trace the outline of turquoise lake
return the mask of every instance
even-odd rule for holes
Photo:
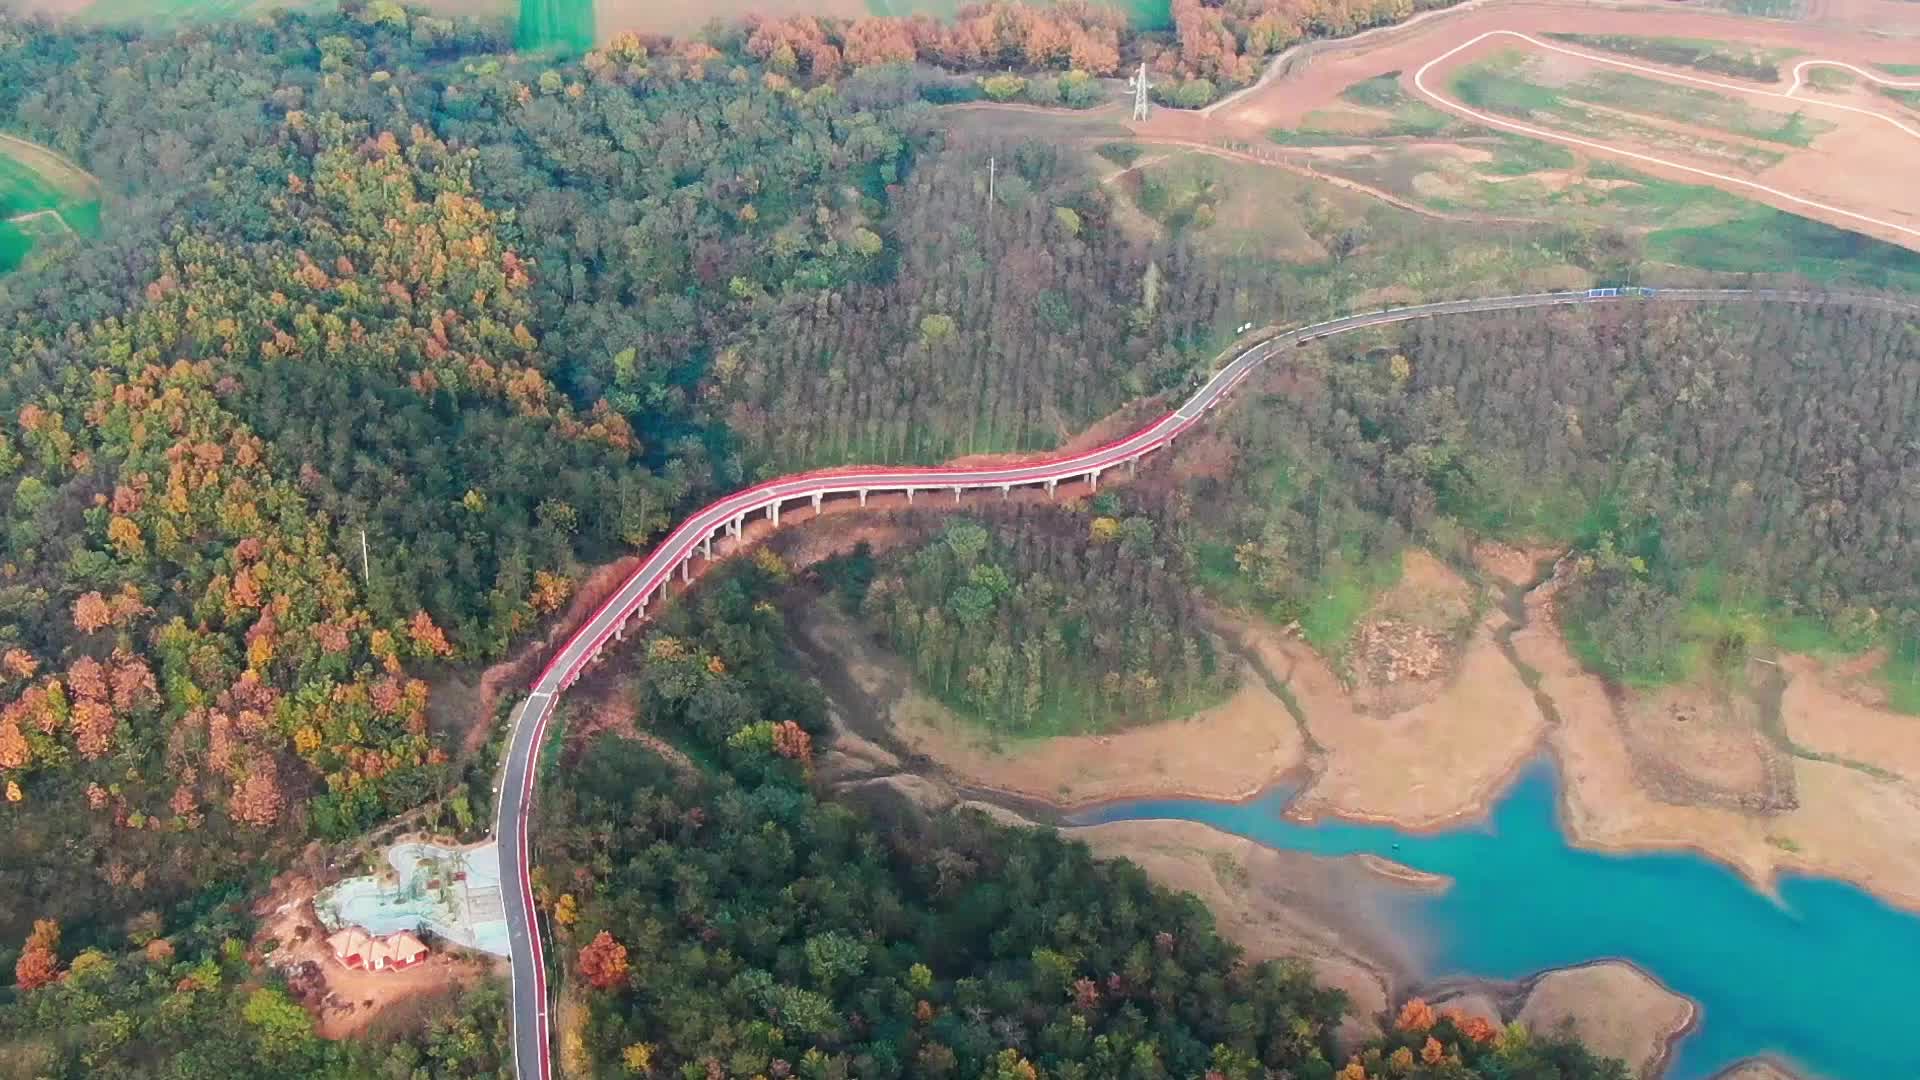
[[[1485,821],[1427,835],[1336,821],[1305,824],[1281,817],[1292,792],[1280,788],[1252,801],[1144,800],[1108,805],[1074,818],[1076,825],[1132,819],[1184,819],[1203,823],[1278,848],[1328,855],[1373,854],[1453,880],[1442,893],[1405,893],[1389,903],[1390,915],[1411,940],[1426,972],[1517,979],[1540,971],[1605,958],[1626,958],[1699,1005],[1698,1026],[1679,1043],[1667,1074],[1673,1080],[1704,1080],[1743,1058],[1773,1053],[1831,1080],[1920,1080],[1920,1049],[1906,998],[1920,957],[1920,920],[1842,882],[1792,875],[1779,881],[1777,898],[1762,894],[1720,863],[1686,853],[1615,855],[1572,848],[1560,830],[1555,769],[1542,763],[1531,768],[1498,800]]]

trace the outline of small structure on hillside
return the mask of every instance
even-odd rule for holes
[[[313,907],[320,924],[332,935],[354,928],[370,935],[430,931],[445,943],[501,956],[509,955],[504,900],[501,890],[497,847],[492,841],[456,848],[411,839],[393,844],[384,855],[382,872],[340,880],[314,897]]]
[[[349,969],[375,971],[404,969],[425,960],[429,953],[428,947],[413,934],[403,931],[377,938],[358,926],[348,926],[329,936],[328,943],[336,960]]]

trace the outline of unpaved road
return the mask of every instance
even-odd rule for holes
[[[1920,215],[1905,213],[1906,222],[1879,217],[1741,177],[1634,150],[1622,144],[1580,137],[1476,110],[1435,89],[1427,80],[1435,70],[1458,56],[1492,40],[1516,40],[1538,49],[1573,56],[1586,62],[1622,68],[1670,81],[1681,81],[1752,96],[1773,98],[1866,116],[1886,124],[1916,142],[1908,152],[1920,162],[1920,129],[1887,114],[1837,102],[1811,98],[1791,98],[1789,94],[1751,85],[1709,79],[1560,46],[1517,31],[1491,30],[1480,34],[1428,60],[1412,76],[1415,91],[1440,108],[1481,124],[1650,166],[1658,170],[1706,180],[1722,188],[1736,188],[1764,196],[1766,201],[1786,202],[1795,210],[1825,220],[1837,219],[1880,236],[1890,231],[1910,246],[1920,246]],[[1820,60],[1813,63],[1852,68],[1841,61]]]
[[[1920,128],[1888,111],[1807,95],[1804,71],[1823,66],[1864,73],[1874,82],[1895,88],[1915,82],[1870,72],[1870,65],[1914,63],[1916,46],[1889,34],[1920,34],[1920,4],[1897,5],[1890,13],[1876,7],[1872,31],[1829,24],[1752,19],[1689,8],[1627,8],[1533,0],[1504,3],[1493,0],[1341,41],[1318,42],[1301,48],[1286,64],[1275,65],[1261,84],[1208,115],[1159,110],[1139,132],[1211,140],[1228,137],[1257,142],[1275,127],[1295,126],[1311,111],[1340,105],[1339,92],[1360,81],[1390,72],[1417,72],[1411,88],[1429,103],[1482,125],[1576,147],[1595,156],[1616,158],[1676,179],[1709,183],[1760,202],[1920,250],[1920,210],[1899,178],[1920,175]],[[1471,109],[1443,92],[1446,62],[1502,39],[1655,78],[1824,111],[1844,123],[1841,130],[1822,137],[1816,149],[1795,151],[1760,183],[1615,142],[1581,138]],[[1809,53],[1792,82],[1772,85],[1706,78],[1695,73],[1562,47],[1536,37],[1547,32],[1701,38]]]

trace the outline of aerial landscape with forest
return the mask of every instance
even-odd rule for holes
[[[1904,1002],[1920,940],[1920,9],[1909,0],[0,0],[0,1078],[682,1078],[686,1080],[1920,1080]]]

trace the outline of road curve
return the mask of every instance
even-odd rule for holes
[[[1792,70],[1792,81],[1784,96],[1791,97],[1806,83],[1805,72],[1810,67],[1830,67],[1842,69],[1879,85],[1895,89],[1920,89],[1920,79],[1897,79],[1845,62],[1822,59],[1811,59],[1797,62]],[[1883,118],[1884,114],[1872,113]]]
[[[609,638],[618,638],[674,573],[697,556],[710,557],[712,539],[736,532],[745,516],[762,512],[776,524],[782,504],[834,495],[897,492],[958,495],[960,491],[1055,485],[1063,481],[1090,479],[1167,446],[1217,406],[1263,361],[1294,346],[1353,330],[1434,316],[1598,303],[1738,301],[1751,302],[1818,302],[1842,298],[1920,314],[1920,307],[1877,296],[1786,291],[1666,289],[1648,298],[1616,290],[1531,294],[1428,303],[1342,317],[1295,329],[1259,343],[1239,354],[1177,408],[1129,436],[1089,451],[1020,465],[961,468],[939,467],[857,468],[811,472],[772,480],[729,495],[693,514],[661,541],[619,589],[573,634],[542,671],[512,721],[495,819],[511,953],[513,1051],[516,1075],[523,1080],[548,1080],[551,1074],[547,981],[531,886],[528,829],[538,757],[557,698],[600,653]]]
[[[1479,111],[1432,90],[1425,81],[1430,69],[1489,38],[1514,37],[1541,49],[1571,55],[1597,63],[1653,73],[1665,78],[1714,86],[1747,94],[1783,98],[1788,94],[1692,76],[1584,52],[1545,42],[1518,31],[1494,30],[1479,35],[1428,60],[1413,75],[1413,85],[1420,94],[1447,111],[1490,126],[1543,140],[1600,152],[1756,191],[1798,206],[1920,238],[1920,229],[1799,196],[1755,181],[1630,150],[1605,142],[1571,135]],[[1853,106],[1811,98],[1792,97],[1795,104],[1810,104],[1869,115],[1912,135],[1920,137],[1919,131],[1885,114]]]

